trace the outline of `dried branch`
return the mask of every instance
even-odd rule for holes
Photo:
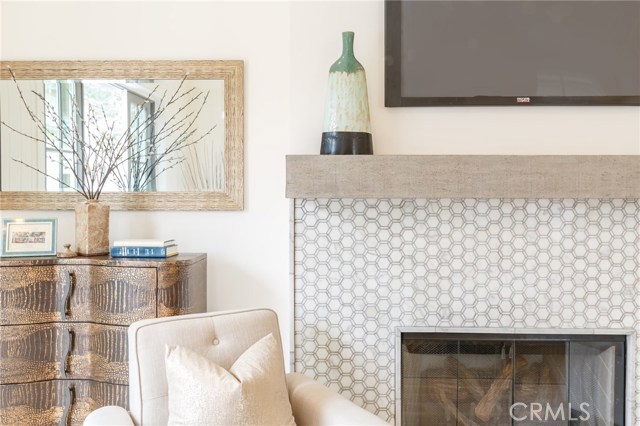
[[[158,90],[158,85],[150,93],[127,124],[125,131],[121,135],[116,129],[116,121],[110,121],[104,107],[96,108],[89,104],[83,116],[74,93],[68,93],[71,103],[71,120],[65,120],[43,94],[32,91],[37,100],[44,104],[44,117],[39,117],[29,105],[12,70],[9,70],[22,103],[35,127],[42,137],[34,136],[19,130],[3,121],[0,124],[17,134],[37,143],[41,143],[49,150],[57,154],[56,161],[73,175],[77,186],[71,186],[61,181],[59,176],[50,174],[19,159],[13,160],[79,193],[87,199],[98,199],[109,181],[114,182],[120,190],[144,191],[158,176],[184,162],[186,158],[182,151],[207,138],[216,126],[198,136],[196,125],[210,93],[196,93],[194,88],[184,90],[185,76],[171,94],[164,91],[151,114],[143,115]]]

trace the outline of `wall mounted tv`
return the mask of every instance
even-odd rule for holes
[[[640,105],[640,0],[625,1],[609,0],[513,0],[488,1],[478,0],[385,0],[385,106],[527,105]]]

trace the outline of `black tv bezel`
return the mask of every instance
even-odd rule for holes
[[[392,107],[459,106],[593,106],[640,106],[640,95],[622,96],[529,96],[525,94],[521,96],[484,96],[462,97],[407,97],[401,95],[401,62],[399,58],[401,50],[401,10],[403,2],[413,0],[385,0],[384,24],[385,32],[385,107]]]

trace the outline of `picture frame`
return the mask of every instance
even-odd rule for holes
[[[44,256],[55,256],[57,247],[57,219],[3,219],[2,224],[2,245],[0,257],[21,257]]]

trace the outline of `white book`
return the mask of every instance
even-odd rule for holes
[[[117,247],[165,247],[175,245],[175,240],[173,239],[166,240],[154,239],[126,239],[124,240],[120,240],[113,242],[112,246]]]

